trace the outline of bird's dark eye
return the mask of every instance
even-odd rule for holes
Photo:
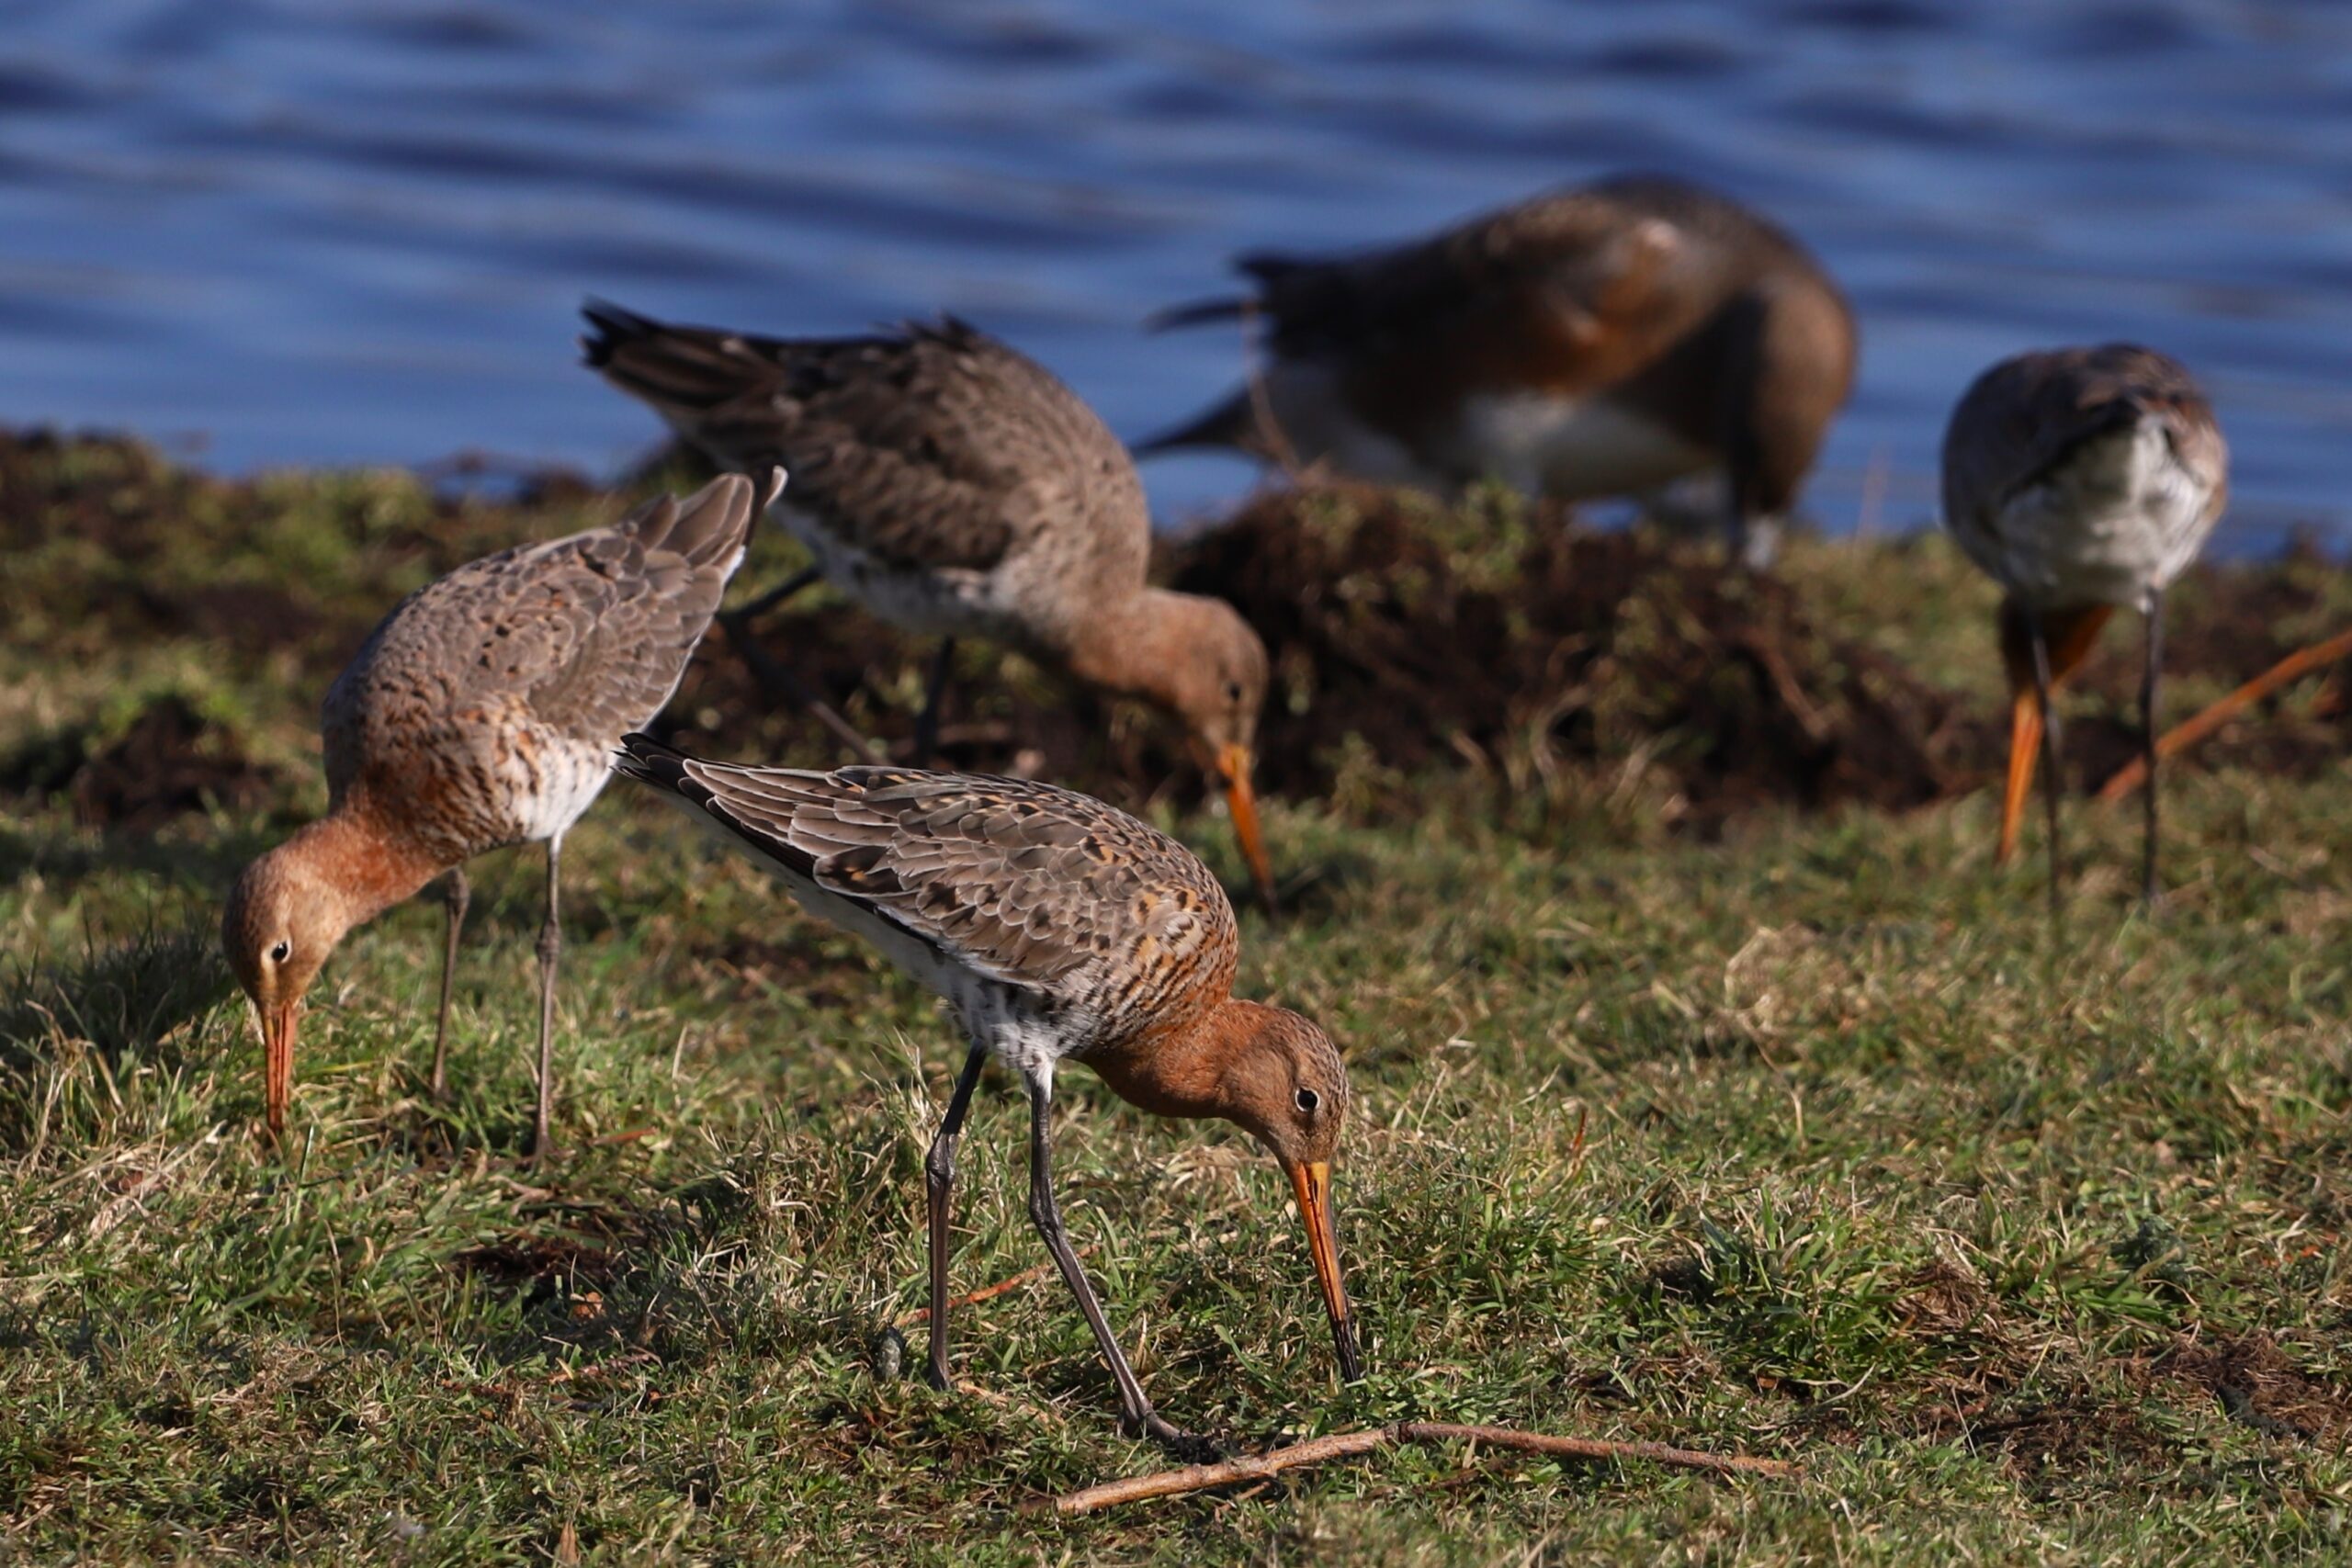
[[[1295,1091],[1295,1102],[1301,1112],[1312,1113],[1319,1106],[1319,1097],[1312,1089],[1301,1088]]]
[[[1226,688],[1226,695],[1229,702],[1238,703],[1242,700],[1244,694],[1242,686],[1237,682],[1229,682]]]
[[[290,945],[288,942],[282,940],[270,950],[269,956],[271,962],[283,964],[290,954]]]

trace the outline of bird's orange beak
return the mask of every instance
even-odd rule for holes
[[[290,1098],[300,998],[260,1012],[265,1053],[265,1107],[266,1125],[273,1138],[283,1134],[287,1110]]]
[[[1262,906],[1270,917],[1279,912],[1271,863],[1263,843],[1256,806],[1252,778],[1254,759],[1248,746],[1230,742],[1217,750],[1216,762],[1235,830]]]
[[[1334,1335],[1337,1355],[1343,1382],[1359,1382],[1363,1374],[1340,1264],[1329,1189],[1329,1167],[1327,1161],[1295,1165],[1289,1169],[1303,1221],[1307,1228],[1311,1256]]]
[[[2013,855],[2034,779],[2046,717],[2037,693],[2027,612],[2006,602],[2001,609],[2001,645],[2012,695],[2012,727],[1996,863],[2006,863]],[[2111,606],[2095,605],[2042,614],[2052,690],[2085,662],[2098,633],[2113,613]]]
[[[2043,722],[2042,709],[2036,692],[2030,682],[2012,694],[2012,722],[2006,784],[1996,863],[2007,864],[2013,856],[2035,773]]]

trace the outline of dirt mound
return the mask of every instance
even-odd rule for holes
[[[1307,794],[1321,788],[1350,736],[1360,736],[1385,762],[1407,770],[1468,759],[1524,787],[1577,772],[1635,766],[1669,783],[1680,818],[1702,826],[1762,799],[1912,807],[1973,784],[1986,752],[1991,718],[1858,641],[1822,627],[1786,583],[1724,566],[1707,551],[1637,533],[1588,533],[1551,508],[1533,513],[1516,546],[1444,538],[1406,497],[1353,489],[1320,496],[1271,495],[1177,553],[1173,586],[1230,598],[1270,644],[1281,694],[1261,730],[1261,768],[1271,788]]]
[[[1725,567],[1712,549],[1645,533],[1588,531],[1560,509],[1452,512],[1408,494],[1348,487],[1265,494],[1221,527],[1164,548],[1159,581],[1230,600],[1267,641],[1276,675],[1260,735],[1260,787],[1272,795],[1322,796],[1355,758],[1369,756],[1405,795],[1430,770],[1476,768],[1516,797],[1590,799],[1634,782],[1668,824],[1706,832],[1760,803],[1907,809],[1984,786],[2004,763],[2007,715],[1987,621],[1982,680],[1957,690],[1938,684],[1826,618],[1802,585]],[[951,766],[1053,778],[1132,807],[1170,789],[1190,799],[1202,786],[1171,725],[1128,705],[1107,702],[991,648],[964,645],[942,740]],[[2173,596],[2166,667],[2233,682],[2255,674],[2326,624],[2334,566],[2290,562],[2202,569]],[[870,736],[904,744],[926,676],[928,649],[842,602],[821,596],[769,626],[763,645]],[[713,633],[672,709],[671,728],[687,746],[824,766],[842,753],[794,708],[772,705],[719,634]],[[2352,708],[2305,685],[2210,742],[2188,762],[2295,773],[2334,763],[2352,749]],[[2095,788],[2136,749],[2137,628],[2120,624],[2105,637],[2070,702],[2066,772],[2082,790]],[[1886,571],[1902,571],[1901,546],[1874,544]]]
[[[219,808],[239,813],[258,810],[274,797],[279,783],[275,770],[249,759],[233,739],[175,693],[151,701],[114,739],[102,743],[89,732],[63,732],[45,736],[0,763],[0,789],[38,797],[62,793],[71,799],[76,818],[85,827],[129,832],[152,832],[175,817]]]

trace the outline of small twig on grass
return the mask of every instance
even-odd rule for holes
[[[1054,1271],[1055,1265],[1049,1261],[1022,1271],[997,1283],[950,1298],[947,1304],[951,1309],[970,1306],[1012,1292],[1047,1276]],[[926,1305],[910,1309],[895,1319],[892,1325],[900,1328],[930,1321],[931,1309]],[[1077,1249],[1076,1257],[1082,1260],[1097,1250],[1100,1244],[1089,1244]]]
[[[2197,743],[2248,706],[2312,670],[2352,655],[2352,631],[2344,632],[2319,644],[2296,651],[2195,716],[2159,737],[2154,749],[2159,759],[2169,757]],[[2104,804],[2119,800],[2142,784],[2145,773],[2144,759],[2135,759],[2114,773],[2099,789],[2096,798]]]
[[[1801,1473],[1792,1461],[1741,1455],[1716,1455],[1645,1441],[1621,1441],[1561,1437],[1490,1425],[1405,1421],[1384,1427],[1329,1435],[1256,1456],[1132,1477],[1023,1505],[1023,1512],[1077,1516],[1127,1503],[1266,1478],[1284,1470],[1366,1454],[1394,1443],[1462,1441],[1555,1457],[1612,1461],[1636,1459],[1670,1467],[1792,1478]]]

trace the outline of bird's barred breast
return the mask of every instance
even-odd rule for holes
[[[2179,461],[2161,419],[2152,416],[2086,446],[2044,479],[2010,495],[1985,525],[1963,520],[1956,534],[1973,558],[2027,604],[2053,606],[2099,604],[2135,608],[2173,581],[2198,555],[2215,521],[2211,484]]]

